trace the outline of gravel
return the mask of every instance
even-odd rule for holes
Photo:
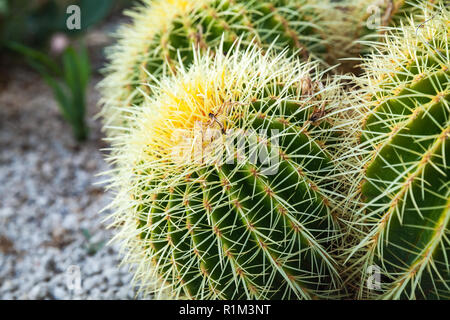
[[[96,174],[108,169],[100,149],[105,148],[99,122],[92,120],[97,108],[98,94],[94,88],[95,78],[89,92],[89,124],[91,132],[89,141],[79,144],[74,141],[70,127],[62,118],[51,92],[38,76],[26,69],[20,68],[10,72],[9,82],[0,92],[0,299],[130,299],[141,298],[130,284],[131,276],[127,266],[119,268],[120,256],[116,245],[106,245],[113,235],[114,230],[107,230],[104,219],[108,213],[98,213],[111,201],[111,195],[105,193],[102,186],[97,184],[105,177],[99,178]]]

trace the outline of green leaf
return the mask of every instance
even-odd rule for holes
[[[64,79],[69,90],[70,90],[71,96],[70,106],[72,115],[72,121],[74,124],[74,133],[78,140],[84,140],[87,136],[88,129],[87,128],[84,121],[86,106],[86,89],[88,84],[90,73],[90,66],[86,48],[83,46],[80,53],[78,53],[71,47],[67,48],[63,54]]]
[[[75,137],[79,140],[85,140],[88,133],[88,129],[85,124],[86,96],[86,89],[89,81],[90,73],[90,65],[86,47],[84,45],[78,54],[73,47],[68,47],[63,53],[62,58],[63,68],[61,68],[47,55],[41,52],[18,43],[14,42],[9,42],[8,47],[12,50],[18,52],[24,56],[29,65],[39,72],[47,83],[52,89],[63,116],[71,125],[73,129]],[[64,79],[64,85],[60,84],[54,74]]]
[[[72,107],[70,100],[66,94],[65,93],[63,89],[55,79],[45,74],[42,74],[43,77],[47,84],[52,88],[55,98],[57,101],[64,118],[67,121],[72,125],[75,125],[74,120],[73,122],[74,116],[73,111],[71,105]]]
[[[84,31],[91,26],[97,23],[101,20],[105,18],[111,10],[114,4],[114,0],[94,0],[96,1],[88,0],[81,0],[79,5],[82,13],[82,20],[81,18],[82,28]]]
[[[83,235],[85,238],[85,239],[89,241],[91,238],[92,237],[88,229],[84,228],[82,228],[82,231],[81,229]]]
[[[64,73],[64,77],[65,81],[72,93],[76,94],[80,94],[80,84],[81,80],[78,73],[76,60],[77,58],[75,51],[71,46],[64,51],[62,59],[63,59]]]
[[[78,54],[77,65],[80,73],[81,83],[82,88],[86,88],[88,84],[90,79],[91,69],[87,47],[83,45],[80,50]]]
[[[8,42],[4,45],[9,49],[19,53],[28,58],[48,69],[48,73],[52,73],[56,75],[61,75],[60,69],[56,63],[46,54],[27,46],[21,44],[16,42]]]
[[[0,0],[0,15],[6,15],[8,12],[8,4],[6,0]]]

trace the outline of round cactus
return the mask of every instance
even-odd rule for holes
[[[335,136],[337,129],[332,125],[341,106],[339,85],[333,80],[322,79],[317,63],[302,63],[295,59],[286,59],[286,54],[274,55],[270,50],[264,54],[257,45],[241,51],[238,44],[225,55],[221,46],[215,56],[194,54],[192,67],[188,71],[180,68],[176,77],[164,78],[158,91],[144,100],[140,108],[128,107],[131,125],[127,133],[115,137],[113,162],[118,166],[111,185],[117,192],[113,203],[115,224],[120,230],[116,237],[122,240],[127,254],[125,260],[136,264],[135,280],[141,283],[143,292],[164,292],[165,296],[201,299],[307,299],[339,297],[341,291],[338,268],[332,256],[333,244],[339,234],[337,197],[340,181],[330,148],[339,148],[339,140]],[[329,123],[327,130],[320,123]]]
[[[360,184],[362,196],[365,203],[360,215],[356,216],[356,224],[367,227],[358,245],[352,249],[352,254],[361,253],[356,260],[363,263],[360,296],[390,299],[448,299],[450,290],[450,272],[449,268],[450,246],[449,240],[450,202],[450,58],[448,38],[449,10],[442,6],[437,11],[424,10],[426,22],[419,26],[411,19],[410,26],[393,29],[386,36],[383,42],[377,45],[378,54],[374,54],[364,63],[365,75],[358,84],[363,88],[358,94],[368,108],[360,138],[364,170]],[[368,267],[381,274],[380,288],[367,288]]]
[[[177,73],[180,65],[187,67],[191,64],[196,50],[213,54],[223,37],[224,52],[228,50],[232,43],[242,35],[247,43],[255,39],[257,44],[267,50],[271,45],[280,50],[290,48],[292,54],[299,55],[306,60],[310,58],[330,62],[338,53],[326,39],[330,38],[329,29],[338,29],[339,19],[329,18],[335,16],[332,4],[327,1],[305,0],[244,0],[144,0],[142,5],[127,14],[133,19],[133,24],[123,26],[118,33],[118,44],[110,48],[108,56],[111,63],[106,70],[107,76],[100,85],[102,92],[103,116],[107,133],[112,134],[127,124],[127,114],[123,114],[122,106],[140,105],[146,94],[151,94],[162,75]]]

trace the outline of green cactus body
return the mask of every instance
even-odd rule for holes
[[[320,80],[320,73],[316,73],[317,64],[304,64],[269,53],[264,55],[255,47],[244,52],[235,47],[228,55],[195,57],[193,67],[188,71],[181,70],[177,77],[163,80],[160,92],[146,99],[139,110],[134,109],[133,126],[128,133],[118,137],[114,161],[119,165],[114,185],[121,186],[113,206],[120,209],[113,215],[121,230],[117,237],[125,240],[125,246],[130,253],[127,260],[138,263],[136,278],[141,280],[145,290],[155,290],[149,284],[154,277],[160,280],[159,288],[166,288],[170,296],[200,299],[306,299],[339,297],[340,291],[338,270],[331,253],[333,242],[338,237],[337,210],[333,196],[338,185],[333,159],[323,141],[332,136],[333,129],[324,130],[308,121],[314,112],[327,101],[326,110],[339,108],[339,87],[329,80],[319,94],[312,84]],[[245,148],[226,148],[223,154],[216,151],[230,144],[235,146],[246,140]],[[183,140],[179,137],[189,138],[176,153],[170,151]],[[196,142],[201,152],[194,158]],[[216,133],[208,137],[210,128]],[[322,121],[332,120],[330,114]],[[222,158],[210,155],[227,155]]]
[[[368,82],[365,91],[372,100],[368,103],[373,107],[365,121],[361,142],[372,151],[368,154],[362,191],[366,213],[362,220],[373,227],[359,245],[367,249],[367,266],[376,263],[382,270],[381,291],[368,292],[382,298],[449,299],[450,277],[449,264],[450,250],[449,239],[450,201],[450,62],[448,48],[448,10],[441,8],[442,12],[428,22],[417,33],[414,26],[404,28],[383,45],[386,50],[384,56],[375,56],[365,64]]]
[[[199,50],[203,53],[213,54],[222,39],[225,52],[236,39],[243,37],[247,43],[255,39],[257,44],[266,50],[272,45],[280,51],[288,47],[292,53],[296,52],[306,60],[310,57],[331,63],[338,50],[329,46],[326,27],[336,28],[333,24],[339,21],[323,21],[323,17],[332,12],[332,6],[328,1],[322,2],[310,0],[245,1],[239,0],[168,0],[155,1],[145,0],[145,5],[136,9],[129,14],[133,19],[133,25],[123,27],[119,33],[119,43],[110,49],[111,64],[106,71],[108,75],[101,85],[103,93],[103,111],[106,127],[126,126],[126,116],[118,111],[122,106],[140,105],[146,95],[152,95],[152,85],[156,85],[162,75],[177,73],[180,63],[187,68],[193,61],[194,51]],[[117,128],[112,128],[107,132],[115,132]]]

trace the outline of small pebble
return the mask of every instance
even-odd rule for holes
[[[48,293],[46,284],[41,284],[33,287],[29,293],[29,298],[33,300],[39,300],[44,299],[47,295]]]
[[[69,300],[104,299],[130,299],[129,282],[132,276],[126,267],[119,268],[120,258],[117,245],[108,246],[94,252],[89,252],[89,247],[94,248],[99,242],[111,239],[116,232],[105,228],[109,222],[102,222],[108,212],[100,214],[101,210],[110,203],[111,195],[103,192],[102,187],[93,185],[103,179],[95,175],[109,169],[100,150],[104,147],[100,120],[92,120],[92,116],[98,112],[97,105],[99,94],[92,84],[88,93],[88,109],[90,132],[89,140],[81,144],[75,143],[70,127],[62,118],[51,89],[37,76],[24,69],[13,71],[7,89],[0,91],[0,129],[0,163],[0,195],[8,194],[0,199],[0,235],[14,243],[14,249],[7,252],[0,251],[0,300],[19,299],[46,299]],[[81,229],[88,229],[91,237],[87,240]],[[23,80],[32,81],[23,91]]]

